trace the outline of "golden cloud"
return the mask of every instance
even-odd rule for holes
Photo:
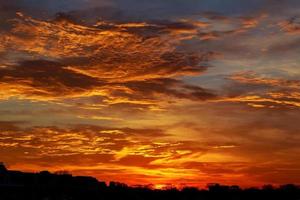
[[[158,129],[145,129],[113,128],[94,126],[78,125],[71,128],[65,127],[42,127],[20,128],[20,122],[1,122],[4,126],[1,127],[0,136],[0,154],[3,160],[11,163],[13,168],[35,171],[46,167],[50,171],[67,170],[76,173],[84,174],[90,172],[101,180],[111,181],[112,180],[125,181],[125,177],[133,177],[128,183],[133,185],[142,180],[145,183],[166,183],[173,180],[177,184],[185,183],[189,181],[199,185],[205,182],[197,182],[200,177],[204,177],[211,178],[209,174],[201,172],[199,168],[200,163],[230,162],[238,162],[237,158],[233,156],[224,154],[218,150],[211,146],[203,147],[203,144],[195,142],[173,140],[167,137],[170,136],[162,130]],[[77,163],[80,157],[81,162]],[[119,173],[118,177],[114,176]]]
[[[288,20],[283,21],[279,23],[278,24],[282,31],[286,32],[290,34],[299,34],[300,32],[300,23],[299,18],[295,17],[293,17]]]
[[[231,97],[215,101],[222,101],[235,102],[246,103],[250,106],[256,108],[291,108],[291,109],[300,107],[300,92],[299,94],[300,80],[292,80],[280,78],[275,78],[262,76],[255,73],[251,71],[246,71],[248,72],[243,72],[232,75],[229,79],[234,81],[235,86],[241,85],[245,89],[241,93],[241,91]]]
[[[180,44],[186,34],[191,34],[196,29],[207,26],[202,23],[194,23],[183,22],[173,23],[169,22],[153,24],[143,23],[117,23],[99,22],[93,26],[89,26],[73,22],[67,16],[59,15],[55,20],[49,21],[37,20],[19,13],[17,18],[11,20],[12,28],[2,34],[0,43],[4,53],[2,63],[4,67],[0,67],[0,85],[1,89],[0,96],[3,100],[14,97],[36,100],[62,100],[66,98],[100,96],[106,98],[105,102],[109,104],[124,103],[129,103],[145,105],[152,105],[160,100],[162,96],[169,96],[177,98],[184,98],[194,100],[203,100],[215,97],[211,92],[200,87],[185,84],[179,77],[183,76],[198,75],[206,70],[207,66],[202,66],[201,62],[207,62],[217,55],[213,52],[202,52],[198,53],[187,50],[180,50]]]

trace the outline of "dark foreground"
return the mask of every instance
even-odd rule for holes
[[[104,200],[108,199],[117,200],[176,200],[191,200],[195,199],[200,200],[260,200],[300,200],[300,189],[298,186],[290,184],[281,186],[277,188],[270,186],[265,186],[261,189],[252,188],[246,189],[242,189],[237,186],[224,186],[217,184],[209,184],[207,190],[200,190],[196,188],[183,188],[181,191],[174,188],[163,190],[155,190],[145,187],[129,187],[125,184],[112,182],[108,185],[92,177],[77,176],[73,176],[69,174],[63,173],[52,174],[46,171],[38,173],[25,173],[17,171],[9,171],[5,169],[5,167],[0,165],[0,200],[86,200]]]

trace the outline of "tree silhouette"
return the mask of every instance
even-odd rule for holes
[[[257,199],[284,200],[300,200],[300,187],[292,184],[283,185],[277,188],[271,185],[264,185],[261,189],[253,188],[241,189],[238,185],[228,186],[216,183],[208,184],[206,189],[199,189],[195,187],[185,187],[180,190],[173,187],[166,188],[161,190],[153,189],[153,186],[139,186],[131,187],[126,184],[112,181],[107,186],[105,182],[99,182],[96,178],[87,176],[75,176],[65,171],[57,172],[53,174],[47,171],[42,171],[38,173],[26,173],[18,171],[13,171],[7,170],[4,164],[0,162],[0,200],[18,200],[22,199],[31,200],[103,200],[162,200],[170,199],[175,200],[249,200]]]

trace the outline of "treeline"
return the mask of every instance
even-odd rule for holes
[[[300,188],[292,184],[283,185],[275,188],[269,184],[259,189],[255,188],[242,189],[238,186],[228,186],[217,184],[209,184],[207,189],[200,189],[191,187],[187,187],[182,189],[170,188],[162,190],[152,189],[146,186],[134,187],[130,187],[123,183],[111,182],[107,185],[105,182],[101,182],[92,177],[80,176],[76,176],[63,172],[53,174],[46,171],[35,173],[26,173],[18,171],[8,171],[5,167],[0,165],[0,199],[7,200],[93,200],[166,200],[223,200],[251,200],[255,199],[258,200],[262,199],[271,200],[300,200]]]

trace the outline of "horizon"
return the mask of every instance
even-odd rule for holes
[[[277,186],[289,183],[300,185],[300,65],[300,0],[152,0],[0,0],[0,158],[9,168],[24,171],[40,171],[46,169],[52,172],[65,170],[75,175],[91,176],[107,182],[112,180],[130,185],[152,184],[158,187],[171,183],[177,186],[203,187],[208,183],[218,183],[224,185],[238,185],[242,187],[257,187],[269,184]]]
[[[267,184],[259,186],[254,186],[242,187],[238,185],[223,185],[219,183],[208,183],[203,187],[198,186],[182,185],[176,185],[169,183],[167,183],[159,185],[149,184],[129,185],[125,183],[114,181],[115,180],[106,181],[96,178],[96,180],[100,183],[105,183],[105,184],[107,188],[112,183],[123,184],[127,187],[134,188],[146,188],[152,190],[170,190],[175,189],[181,191],[185,189],[197,188],[199,190],[208,190],[210,186],[214,186],[229,187],[237,187],[242,190],[252,189],[256,189],[260,190],[261,189],[268,188],[279,189],[284,186],[291,185],[295,186],[300,188],[300,185],[289,183],[277,185]],[[45,169],[41,171],[22,171],[15,169],[10,169],[6,167],[5,163],[1,163],[0,161],[0,165],[4,166],[8,172],[14,172],[29,173],[38,174],[47,172],[48,174],[60,176],[69,175],[73,177],[81,177],[81,175],[80,174],[76,175],[64,170],[52,172]],[[90,176],[86,176],[89,177],[95,178],[96,177]]]

